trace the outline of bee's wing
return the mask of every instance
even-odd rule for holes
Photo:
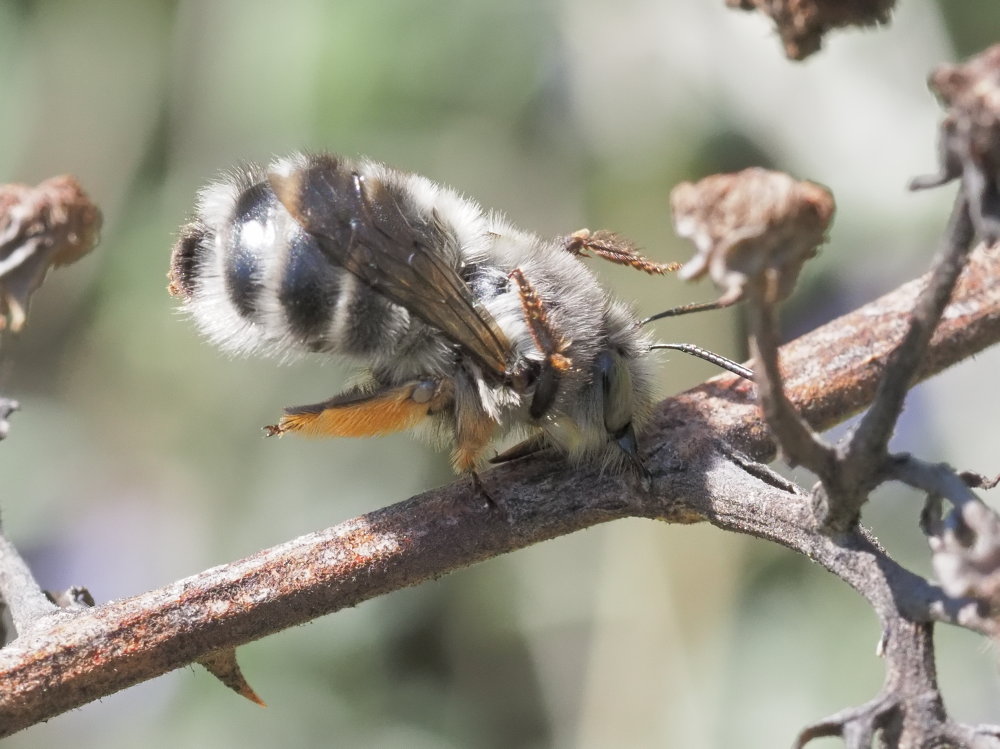
[[[512,346],[491,315],[476,302],[468,285],[430,244],[431,238],[426,228],[414,226],[406,217],[394,195],[381,181],[363,176],[346,164],[331,156],[310,157],[305,164],[281,163],[269,173],[270,184],[278,199],[305,231],[314,236],[321,248],[336,262],[379,293],[437,329],[499,379],[507,373]]]

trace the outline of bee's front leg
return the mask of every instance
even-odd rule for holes
[[[592,232],[588,229],[583,229],[561,239],[562,248],[574,255],[586,257],[588,251],[610,262],[630,267],[652,275],[660,275],[677,271],[681,268],[681,264],[676,262],[663,264],[650,260],[641,255],[630,241],[612,232],[603,230]]]
[[[536,346],[544,357],[534,379],[535,390],[530,405],[529,412],[532,419],[539,419],[546,414],[555,402],[562,373],[570,369],[572,361],[565,353],[571,344],[550,321],[545,303],[536,289],[525,276],[520,268],[515,268],[510,274],[510,278],[517,284],[524,318]]]

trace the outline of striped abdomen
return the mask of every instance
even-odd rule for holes
[[[331,261],[280,205],[259,168],[249,167],[231,178],[210,185],[201,192],[195,219],[184,228],[173,250],[170,273],[170,291],[181,298],[201,329],[216,343],[235,352],[289,353],[295,350],[322,351],[365,357],[395,341],[408,327],[409,316]]]

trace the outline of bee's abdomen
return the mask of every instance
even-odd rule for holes
[[[306,235],[300,232],[289,240],[285,266],[282,273],[277,294],[291,334],[304,341],[322,343],[328,332],[329,323],[335,316],[337,302],[345,292],[350,294],[352,289],[344,289],[342,278],[344,271],[334,266],[323,258],[317,245]]]
[[[270,257],[279,247],[277,230],[279,223],[276,201],[264,183],[259,183],[244,191],[238,198],[232,219],[219,234],[221,264],[226,292],[230,301],[244,318],[256,323],[262,323],[262,303],[266,293],[264,283],[265,274]]]
[[[386,333],[400,328],[398,318],[407,316],[330,260],[313,238],[303,230],[282,207],[261,174],[248,174],[242,184],[218,183],[203,191],[196,219],[185,227],[173,251],[170,274],[170,291],[185,300],[185,306],[205,333],[215,342],[234,352],[262,351],[280,354],[298,349],[365,356],[385,342],[369,333],[374,330]]]

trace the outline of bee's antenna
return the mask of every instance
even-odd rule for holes
[[[642,326],[654,321],[665,318],[678,316],[698,312],[722,309],[731,306],[734,302],[729,302],[711,301],[713,302],[692,303],[672,308],[643,319],[637,325]]]
[[[682,343],[665,343],[651,345],[649,350],[661,349],[676,350],[700,358],[750,381],[754,380],[753,372],[732,360],[692,344]]]

